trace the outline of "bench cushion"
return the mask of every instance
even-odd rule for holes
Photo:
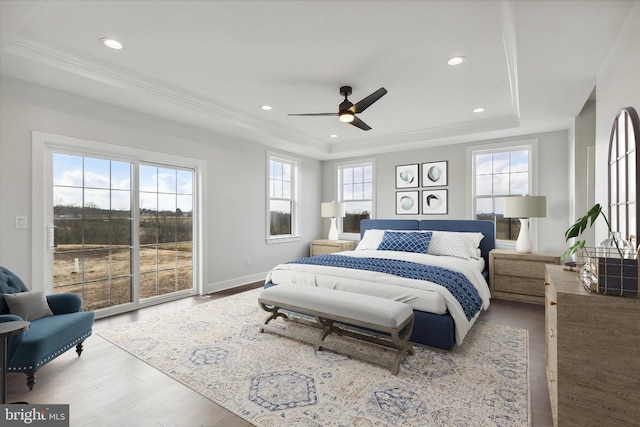
[[[408,304],[373,296],[325,288],[301,285],[278,285],[262,290],[259,298],[265,302],[278,302],[302,309],[312,310],[330,315],[342,317],[389,328],[397,328],[404,322],[413,315],[413,310]]]

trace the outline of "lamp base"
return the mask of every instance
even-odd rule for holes
[[[331,223],[330,230],[328,236],[328,240],[337,241],[339,236],[338,233],[336,222],[336,218],[334,217],[330,217]]]
[[[520,218],[520,223],[521,225],[519,234],[516,243],[516,251],[522,253],[531,253],[533,250],[533,245],[532,241],[530,237],[529,224],[529,218]]]

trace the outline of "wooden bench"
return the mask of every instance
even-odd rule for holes
[[[263,309],[271,313],[260,328],[258,332],[268,331],[313,344],[316,350],[329,349],[384,366],[389,367],[394,375],[398,374],[400,364],[405,353],[413,355],[413,348],[409,341],[413,328],[414,316],[412,308],[404,303],[372,296],[324,288],[301,285],[276,285],[261,291],[258,301]],[[397,350],[392,361],[386,361],[379,355],[361,352],[351,347],[332,342],[325,341],[326,337],[333,333],[363,340],[379,345]],[[315,340],[306,339],[287,329],[268,324],[278,317],[319,328],[320,332]],[[291,318],[281,311],[283,309],[303,313],[315,317],[315,322]],[[363,333],[337,326],[336,322],[380,332],[378,333]]]

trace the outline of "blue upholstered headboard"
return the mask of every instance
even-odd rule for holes
[[[361,239],[367,229],[394,230],[419,230],[419,220],[399,219],[362,219],[360,225]]]
[[[480,232],[485,236],[480,244],[480,249],[485,262],[485,272],[488,273],[489,267],[489,252],[495,248],[495,223],[487,220],[420,220],[398,219],[365,219],[361,221],[361,238],[366,229],[405,230],[431,230],[446,231],[469,232]]]

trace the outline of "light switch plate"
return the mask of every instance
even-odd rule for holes
[[[28,217],[26,216],[16,216],[15,219],[15,228],[18,229],[27,229],[28,227]]]

